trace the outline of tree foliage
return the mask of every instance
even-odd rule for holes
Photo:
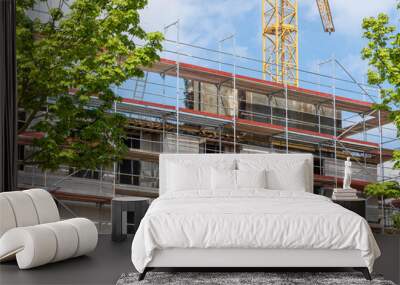
[[[391,115],[398,130],[397,137],[400,137],[400,34],[394,25],[390,25],[390,20],[388,15],[382,13],[375,17],[364,18],[362,26],[364,30],[364,38],[368,39],[368,44],[362,51],[362,57],[369,61],[370,68],[368,72],[368,83],[381,86],[381,90],[382,104],[377,105],[377,108],[385,109],[391,111]],[[400,152],[395,150],[393,157],[396,168],[400,168]],[[397,7],[400,13],[400,1]]]
[[[391,198],[400,198],[400,186],[398,182],[394,181],[384,181],[386,182],[382,182],[369,184],[365,186],[364,193],[369,196],[378,197]]]
[[[161,50],[162,35],[158,33],[146,33],[140,26],[139,10],[147,4],[147,0],[78,0],[70,1],[62,0],[55,6],[56,1],[30,0],[17,0],[17,54],[18,106],[26,111],[26,122],[18,128],[19,134],[29,131],[38,131],[44,136],[33,140],[34,151],[24,162],[38,164],[41,168],[54,170],[62,164],[83,168],[95,168],[101,165],[106,165],[122,156],[126,150],[123,140],[125,120],[124,116],[112,113],[113,103],[121,99],[113,91],[112,87],[117,86],[133,76],[144,76],[139,67],[150,65],[159,58],[157,52]],[[97,97],[97,108],[91,108],[89,102]],[[45,7],[48,13],[39,12]]]

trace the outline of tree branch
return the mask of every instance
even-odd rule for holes
[[[28,129],[33,120],[38,118],[46,116],[45,115],[45,113],[38,115],[36,114],[40,111],[38,110],[33,110],[26,121],[25,122],[23,126],[19,129],[18,130],[18,134],[20,134]]]

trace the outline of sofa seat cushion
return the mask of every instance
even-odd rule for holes
[[[16,222],[13,210],[10,203],[8,199],[1,195],[0,196],[0,237],[6,232],[11,229],[17,227]]]
[[[54,262],[86,254],[95,249],[98,239],[98,235],[96,227],[90,220],[83,218],[76,218],[72,219],[51,223],[25,227],[19,227],[8,230],[0,239],[0,261],[9,260],[15,256],[20,269],[27,269]]]
[[[28,189],[30,190],[7,192],[0,193],[0,237],[6,232],[12,228],[17,227],[23,227],[59,221],[60,219],[59,213],[56,205],[51,195],[48,191],[41,189]]]

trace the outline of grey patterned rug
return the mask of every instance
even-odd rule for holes
[[[319,284],[330,285],[356,285],[360,284],[377,285],[396,285],[391,281],[384,280],[381,276],[374,276],[372,281],[365,280],[361,273],[357,272],[268,272],[148,272],[144,280],[138,282],[138,273],[134,273],[122,274],[116,285],[139,285],[154,284],[161,285],[165,284],[178,285],[194,284],[233,285],[259,284],[276,285]]]

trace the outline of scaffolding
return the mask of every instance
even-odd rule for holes
[[[146,77],[142,79],[133,79],[113,90],[124,98],[120,102],[115,102],[113,111],[125,114],[129,122],[127,129],[128,137],[134,133],[138,135],[129,139],[135,141],[136,147],[130,147],[126,159],[150,163],[156,170],[159,154],[163,152],[196,152],[200,153],[249,152],[253,153],[268,152],[308,152],[314,154],[315,166],[315,185],[322,187],[335,187],[341,183],[342,170],[339,163],[348,156],[352,157],[356,169],[354,185],[361,190],[368,182],[399,178],[386,176],[384,162],[390,160],[393,149],[385,146],[398,144],[393,131],[393,136],[388,135],[390,128],[383,127],[390,122],[389,112],[373,110],[373,104],[379,101],[379,88],[359,83],[352,77],[338,60],[333,57],[325,62],[334,71],[329,75],[297,69],[301,75],[299,82],[302,87],[262,80],[262,61],[238,55],[235,51],[233,35],[222,40],[232,39],[233,53],[223,51],[221,44],[218,51],[180,42],[178,35],[176,40],[167,40],[161,59],[149,67],[143,67]],[[157,173],[151,175],[122,171],[120,163],[96,176],[100,184],[99,189],[107,189],[102,177],[113,177],[112,195],[131,193],[156,193],[158,185]],[[20,144],[29,144],[30,134],[20,135]],[[122,185],[120,177],[129,177],[128,181],[135,181],[136,185]],[[92,97],[90,103],[94,108],[99,104],[98,97]],[[344,71],[348,78],[337,77],[338,70]],[[179,32],[179,22],[175,22],[165,28],[176,25]],[[156,139],[147,138],[151,133]]]
[[[115,162],[111,167],[92,170],[76,169],[64,166],[52,173],[44,172],[34,166],[22,166],[18,174],[20,188],[42,187],[51,191],[54,196],[65,200],[93,202],[99,207],[99,226],[102,222],[102,206],[110,203],[111,198],[116,195],[148,196],[153,198],[158,196],[158,155],[165,152],[188,153],[277,153],[302,152],[312,153],[314,157],[314,186],[328,188],[338,187],[342,182],[343,170],[340,165],[349,155],[353,162],[353,187],[361,190],[370,182],[389,180],[400,180],[399,173],[386,174],[391,167],[384,164],[392,158],[393,150],[400,147],[395,129],[385,126],[391,122],[388,111],[374,109],[373,104],[381,102],[379,88],[358,82],[334,56],[318,65],[317,72],[307,70],[298,66],[297,1],[286,1],[288,5],[279,9],[275,1],[263,0],[263,60],[251,58],[237,53],[235,35],[230,35],[218,41],[218,50],[181,42],[180,37],[180,19],[164,27],[165,34],[173,28],[176,34],[175,40],[165,39],[161,59],[151,66],[143,67],[145,78],[134,78],[113,90],[124,99],[115,103],[110,111],[126,115],[129,123],[126,129],[129,150],[123,162]],[[33,138],[40,138],[40,133],[28,131],[19,135],[18,144],[29,150]],[[231,52],[224,51],[222,44],[230,40],[232,45]],[[100,104],[97,97],[92,97],[90,103],[93,108]],[[331,71],[329,75],[320,71],[322,66],[330,66]],[[279,21],[284,24],[282,30],[276,26]],[[328,32],[335,30],[333,26],[326,28]],[[338,76],[339,72],[344,74],[345,78]],[[267,59],[267,54],[274,55]]]

